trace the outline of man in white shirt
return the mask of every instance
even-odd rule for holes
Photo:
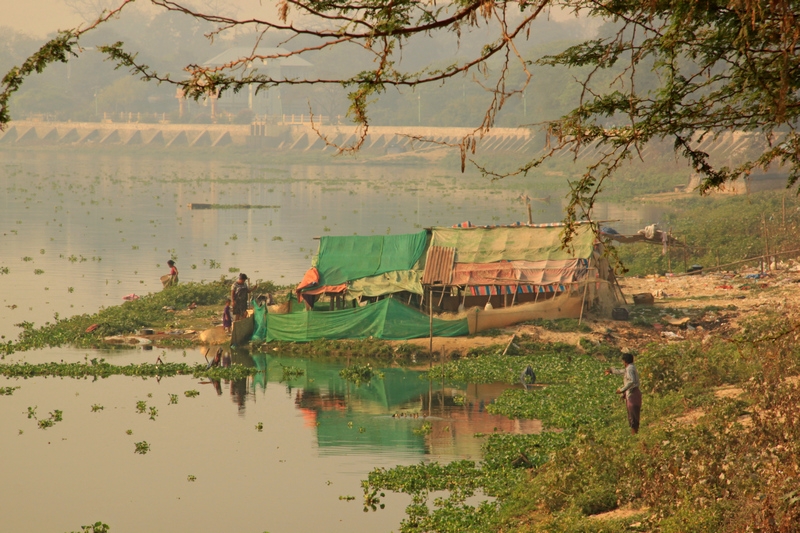
[[[624,368],[610,368],[605,371],[605,374],[610,374],[623,375],[623,386],[617,389],[616,393],[621,394],[626,403],[629,426],[632,434],[636,434],[639,430],[642,399],[640,388],[640,383],[638,371],[633,363],[634,359],[633,355],[629,353],[622,353]]]

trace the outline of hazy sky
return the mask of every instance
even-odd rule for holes
[[[0,26],[8,26],[14,29],[36,37],[43,37],[60,29],[74,28],[85,22],[64,0],[0,0]],[[212,2],[217,11],[226,15],[238,14],[243,17],[274,18],[277,13],[276,0],[216,0]],[[90,5],[119,4],[107,0],[77,0],[78,4]],[[142,2],[128,6],[127,10],[136,9],[148,9],[149,2]],[[199,2],[195,0],[186,0],[187,5],[204,5],[204,2]]]
[[[58,30],[76,27],[85,21],[71,8],[67,6],[64,0],[0,0],[0,26],[8,26],[14,29],[36,37],[43,37],[50,33]],[[221,7],[227,4],[236,6],[235,10],[241,15],[260,17],[274,17],[276,13],[275,0],[217,0],[214,4]],[[555,20],[564,20],[573,16],[557,12],[551,12],[550,17]],[[128,6],[134,8],[146,6],[146,2],[139,6]],[[88,0],[87,4],[96,3],[92,0]]]
[[[63,0],[0,0],[0,26],[8,26],[14,29],[36,37],[43,37],[52,32],[77,26],[81,23],[82,19],[66,6]]]

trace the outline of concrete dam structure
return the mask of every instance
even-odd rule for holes
[[[193,148],[215,149],[230,146],[240,146],[269,151],[335,152],[340,147],[353,146],[360,140],[354,126],[316,125],[306,122],[283,124],[257,123],[246,125],[148,123],[126,122],[88,122],[84,123],[29,121],[13,121],[4,132],[0,132],[0,146],[42,145],[63,146],[106,146],[150,148],[154,149]],[[427,151],[457,146],[465,136],[474,132],[471,128],[404,127],[371,126],[360,148],[361,151],[375,155]],[[534,152],[542,148],[541,143],[534,149],[532,131],[525,128],[496,128],[477,140],[477,148],[483,153]]]

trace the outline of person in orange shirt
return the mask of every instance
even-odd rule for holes
[[[175,261],[170,259],[166,262],[170,268],[170,272],[166,275],[161,277],[163,288],[171,287],[178,283],[178,270],[175,265]]]

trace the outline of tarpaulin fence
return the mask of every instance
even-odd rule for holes
[[[273,341],[271,340],[303,342],[321,339],[353,339],[370,337],[391,340],[404,340],[430,336],[430,317],[392,298],[388,298],[365,306],[324,312],[313,311],[284,314],[256,314],[256,331],[263,332],[263,337],[254,335],[253,340]],[[468,335],[470,330],[466,319],[448,320],[433,318],[433,336],[448,337]]]

